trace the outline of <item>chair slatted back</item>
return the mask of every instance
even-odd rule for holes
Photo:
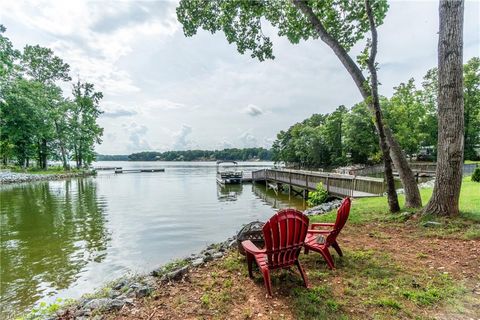
[[[335,243],[337,237],[340,232],[346,223],[347,220],[349,215],[351,204],[351,199],[347,197],[342,201],[341,205],[337,211],[337,217],[333,229],[329,235],[327,236],[326,243],[328,245]]]
[[[263,230],[268,267],[271,269],[286,267],[294,264],[298,257],[303,246],[307,232],[309,223],[309,218],[300,211],[293,209],[285,209],[280,211],[270,218],[264,225]]]

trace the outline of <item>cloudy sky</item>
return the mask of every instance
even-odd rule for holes
[[[237,52],[234,45],[229,45],[221,33],[214,35],[201,31],[194,38],[185,38],[175,15],[176,2],[158,1],[131,2],[121,1],[49,1],[41,2],[10,0],[0,0],[0,23],[7,27],[7,35],[18,49],[27,44],[38,44],[52,48],[55,53],[71,65],[71,75],[94,83],[104,94],[102,108],[105,112],[100,121],[105,130],[103,144],[97,147],[97,151],[104,154],[125,154],[145,150],[181,150],[195,148],[209,149],[231,147],[270,146],[277,132],[315,113],[329,113],[342,104],[350,107],[361,99],[353,82],[338,60],[320,40],[291,45],[286,39],[277,37],[270,28],[276,60],[261,63]],[[438,1],[392,1],[384,24],[379,29],[379,53],[381,94],[390,96],[395,85],[412,77],[419,80],[429,68],[436,65],[438,20]],[[467,1],[465,6],[464,59],[479,56],[480,44],[479,35],[480,1]],[[360,45],[351,52],[356,56]]]

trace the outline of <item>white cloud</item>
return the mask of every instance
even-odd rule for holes
[[[175,110],[187,107],[183,104],[178,102],[171,101],[167,99],[153,99],[155,100],[150,100],[145,103],[145,106],[153,110],[164,110],[162,111],[171,110]]]
[[[180,130],[174,134],[173,139],[174,137],[173,149],[171,150],[185,150],[189,148],[193,145],[193,143],[189,138],[189,136],[192,132],[193,131],[191,126],[184,124],[183,124]]]
[[[264,112],[261,108],[255,105],[251,104],[249,104],[245,109],[244,107],[243,112],[253,117],[256,117],[262,115]]]
[[[257,140],[255,136],[251,133],[248,130],[240,135],[239,139],[243,147],[247,148],[254,147],[258,146]]]
[[[121,126],[126,130],[128,135],[129,143],[128,149],[133,151],[131,152],[147,151],[152,149],[149,143],[146,138],[146,134],[149,129],[144,125],[140,125],[134,122],[133,122],[128,125],[125,124]]]
[[[223,33],[212,34],[200,30],[194,37],[185,38],[175,15],[176,1],[49,1],[0,1],[0,20],[7,28],[6,34],[19,50],[26,44],[39,44],[53,49],[55,53],[71,65],[73,80],[77,77],[95,84],[95,89],[103,92],[102,109],[106,111],[99,121],[105,129],[105,142],[96,149],[101,153],[127,153],[144,149],[168,150],[174,148],[191,148],[212,149],[220,147],[268,146],[277,133],[315,113],[328,113],[342,104],[348,107],[359,101],[361,97],[350,76],[329,48],[321,40],[302,42],[294,46],[285,38],[278,37],[272,27],[264,31],[273,36],[275,60],[262,62],[250,58],[248,54],[240,55],[233,44],[228,44]],[[394,86],[413,77],[419,82],[427,70],[436,65],[438,18],[438,1],[392,1],[384,25],[379,27],[379,49],[378,53],[380,93],[389,97]],[[479,2],[465,1],[464,61],[479,54]],[[136,124],[122,126],[119,119]],[[352,50],[352,56],[357,55],[360,45]],[[65,84],[65,92],[69,94],[70,86]]]

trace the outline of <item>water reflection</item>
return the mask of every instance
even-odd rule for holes
[[[268,188],[268,190],[264,184],[252,184],[252,190],[255,195],[265,203],[272,207],[276,209],[280,209],[292,207],[301,210],[306,210],[306,203],[301,197],[297,197],[284,192],[280,192],[277,194],[273,190]]]
[[[0,193],[1,215],[1,253],[0,289],[2,309],[2,317],[7,318],[9,313],[33,304],[42,297],[54,294],[59,290],[67,288],[80,276],[81,269],[90,261],[102,261],[105,256],[109,235],[105,226],[106,220],[105,216],[106,202],[97,196],[97,188],[96,181],[92,179],[76,179],[64,181],[45,182],[4,187]]]
[[[236,201],[238,198],[242,193],[243,189],[243,185],[241,184],[230,184],[222,185],[218,183],[217,184],[217,197],[220,202],[231,201]]]

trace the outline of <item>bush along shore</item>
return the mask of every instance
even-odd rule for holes
[[[57,173],[59,172],[51,173],[32,173],[10,172],[0,172],[0,184],[6,184],[19,183],[39,181],[52,180],[60,180],[75,177],[82,177],[96,175],[96,171],[92,170],[86,171],[79,171],[65,172]]]

